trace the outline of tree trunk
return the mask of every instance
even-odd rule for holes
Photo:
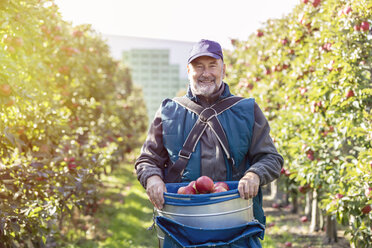
[[[270,198],[274,201],[280,203],[284,202],[283,201],[284,193],[279,189],[279,185],[278,180],[273,180],[275,181],[271,182],[270,189],[271,187],[271,193]]]
[[[291,212],[295,214],[298,213],[298,195],[297,191],[293,191],[291,194],[292,198],[293,207],[291,211]]]
[[[305,209],[304,211],[306,216],[309,218],[311,217],[312,207],[312,193],[313,195],[312,191],[308,191],[306,194],[306,200]]]
[[[334,243],[338,241],[337,236],[337,225],[335,217],[330,215],[327,215],[326,220],[326,241],[329,243]]]
[[[315,188],[313,192],[312,207],[311,221],[310,228],[310,232],[314,232],[319,231],[320,227],[320,210],[318,204],[318,193],[316,189]]]
[[[278,184],[277,180],[275,180],[271,182],[270,185],[270,197],[271,199],[275,199],[277,195],[278,191]]]

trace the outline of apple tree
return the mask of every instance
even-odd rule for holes
[[[360,1],[326,0],[322,1],[301,1],[290,14],[279,19],[269,20],[254,34],[245,41],[234,40],[235,49],[228,53],[228,82],[233,86],[233,91],[243,96],[255,98],[269,120],[275,143],[278,149],[285,158],[285,170],[288,177],[285,181],[287,189],[297,188],[302,191],[312,189],[313,199],[330,220],[337,217],[338,222],[346,226],[352,237],[351,242],[358,247],[366,247],[371,244],[371,223],[372,217],[370,210],[372,202],[367,192],[371,187],[372,178],[371,117],[371,106],[372,40],[370,23],[372,23],[372,3],[366,0]],[[320,228],[314,215],[312,219],[314,231]]]

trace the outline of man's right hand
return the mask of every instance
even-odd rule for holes
[[[156,175],[149,177],[147,180],[146,192],[149,198],[149,199],[156,208],[161,209],[163,208],[164,200],[164,198],[163,193],[166,192],[166,189],[164,181],[157,175]]]

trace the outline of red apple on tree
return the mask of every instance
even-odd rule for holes
[[[256,34],[258,37],[262,37],[264,34],[261,30],[257,30]]]
[[[369,31],[369,26],[370,28],[369,22],[365,21],[361,23],[360,28],[362,31]]]
[[[343,10],[343,13],[346,15],[348,15],[352,10],[350,6],[346,6]]]
[[[322,0],[313,0],[313,6],[316,7],[320,5],[321,1]]]
[[[202,176],[197,179],[195,184],[196,190],[200,193],[204,194],[205,193],[210,193],[214,191],[214,183],[212,179],[207,176]]]
[[[353,90],[349,90],[348,92],[347,90],[346,97],[347,98],[349,98],[355,96],[354,91]]]
[[[298,192],[305,194],[307,191],[309,187],[308,186],[308,185],[304,186],[299,186],[298,190],[300,191]]]
[[[76,168],[78,166],[76,164],[72,162],[73,163],[69,163],[68,166],[69,170],[72,170]]]
[[[339,193],[337,193],[336,196],[337,199],[340,199],[344,197],[344,195]]]
[[[371,210],[371,205],[367,205],[365,206],[361,209],[361,210],[363,214],[368,214]]]

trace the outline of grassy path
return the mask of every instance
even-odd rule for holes
[[[151,204],[148,200],[145,191],[137,180],[133,170],[134,156],[125,164],[121,164],[117,170],[102,179],[103,183],[101,197],[98,210],[94,216],[94,219],[89,226],[87,232],[87,237],[81,238],[74,243],[66,246],[70,248],[99,248],[103,247],[108,248],[141,248],[156,247],[157,239],[154,231],[149,231],[146,229],[152,225],[152,217],[153,209]]]
[[[137,180],[133,170],[134,154],[127,164],[122,164],[119,168],[108,176],[102,178],[103,184],[103,188],[99,207],[97,212],[86,229],[85,236],[65,247],[74,248],[80,247],[85,248],[147,248],[158,247],[155,231],[149,231],[146,229],[152,225],[152,213],[153,209],[144,190]],[[264,199],[265,204],[264,209],[267,216],[267,226],[265,239],[262,243],[263,248],[274,248],[289,247],[284,244],[289,241],[293,247],[298,247],[315,248],[319,247],[330,248],[345,248],[350,247],[339,231],[340,238],[339,243],[332,245],[327,245],[323,244],[323,233],[309,234],[309,223],[301,223],[299,215],[291,214],[288,208],[275,209],[270,206],[272,202],[268,199]]]

